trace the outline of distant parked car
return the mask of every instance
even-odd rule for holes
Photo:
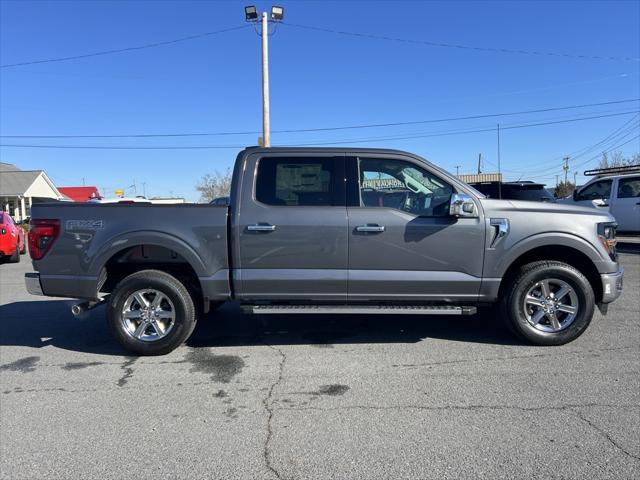
[[[24,230],[20,227],[16,225],[12,218],[8,213],[0,211],[0,260],[2,260],[8,256],[11,263],[16,263],[20,261],[20,255],[25,254],[26,250],[25,237]]]
[[[546,189],[544,184],[527,181],[519,182],[503,182],[500,186],[500,182],[482,182],[470,183],[470,185],[488,197],[497,199],[499,198],[506,199],[551,202],[555,202],[554,196]]]
[[[618,231],[640,233],[640,174],[627,174],[602,177],[596,177],[574,192],[573,196],[559,201],[561,203],[594,207],[609,211],[615,218],[618,224]]]
[[[222,196],[224,197],[218,197],[213,199],[210,203],[211,205],[222,206],[228,206],[230,203],[230,197],[226,196]]]
[[[88,201],[87,203],[102,204],[112,204],[116,203],[121,204],[125,204],[140,203],[151,204],[151,201],[143,197],[117,197],[119,198],[99,199],[93,199]]]

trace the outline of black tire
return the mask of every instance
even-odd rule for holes
[[[14,253],[11,256],[9,260],[10,263],[19,263],[21,258],[20,255],[19,249],[19,245],[16,245],[16,249]]]
[[[130,275],[123,279],[115,288],[111,294],[107,308],[107,323],[112,334],[124,348],[138,355],[163,355],[172,351],[188,339],[196,325],[196,310],[191,295],[185,286],[174,277],[164,272],[155,270],[144,270]],[[175,313],[173,328],[162,338],[152,341],[145,341],[135,338],[126,330],[122,320],[122,313],[126,300],[136,292],[145,289],[152,289],[161,292],[172,302]]]
[[[524,265],[509,281],[508,286],[503,293],[500,305],[502,318],[507,327],[517,336],[535,345],[546,346],[563,345],[576,339],[587,329],[593,316],[595,305],[595,296],[591,285],[586,277],[577,269],[567,264],[556,261],[540,261]],[[539,281],[556,279],[567,284],[573,289],[577,303],[578,309],[572,322],[560,331],[546,332],[535,327],[528,321],[524,306],[525,296]]]

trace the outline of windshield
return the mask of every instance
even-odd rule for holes
[[[554,202],[556,198],[541,184],[511,184],[505,183],[500,186],[496,183],[473,184],[472,186],[479,190],[489,198],[498,199],[498,198],[515,200],[542,201]]]
[[[547,190],[541,186],[518,186],[515,185],[511,186],[507,186],[503,191],[503,198],[534,201],[555,201],[554,196]]]

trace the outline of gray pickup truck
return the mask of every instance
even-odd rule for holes
[[[262,314],[321,313],[470,315],[479,307],[492,305],[514,334],[537,345],[560,345],[575,339],[589,326],[596,304],[603,312],[622,292],[623,269],[619,266],[615,245],[616,223],[610,214],[590,208],[545,203],[489,199],[455,177],[416,155],[396,150],[315,148],[247,148],[238,155],[233,173],[229,205],[70,204],[56,203],[33,205],[29,244],[35,272],[26,274],[27,289],[33,294],[84,299],[71,309],[76,314],[106,302],[107,324],[118,341],[129,350],[142,355],[165,354],[189,338],[199,316],[230,300],[238,301],[246,310]]]

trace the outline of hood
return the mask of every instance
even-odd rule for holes
[[[602,222],[611,221],[615,221],[614,217],[606,210],[601,210],[596,208],[558,203],[540,202],[517,200],[503,200],[483,198],[479,199],[487,215],[498,215],[500,211],[504,213],[509,212],[551,214],[569,214],[590,217],[594,220]]]

